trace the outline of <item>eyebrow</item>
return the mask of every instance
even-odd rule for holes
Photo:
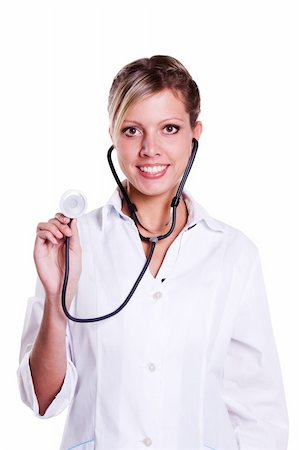
[[[172,117],[170,118],[164,119],[158,123],[160,123],[171,122],[175,120],[177,120],[183,122],[184,122],[184,120],[180,118],[176,117]],[[122,123],[126,123],[135,124],[139,126],[143,126],[142,125],[140,122],[133,120],[127,119]]]

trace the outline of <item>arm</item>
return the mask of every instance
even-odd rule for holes
[[[67,324],[64,339],[61,348],[65,347],[66,363],[66,371],[61,388],[43,415],[40,409],[38,399],[35,392],[35,387],[33,382],[32,371],[30,365],[30,360],[34,343],[37,342],[38,334],[42,324],[45,306],[45,295],[43,287],[38,279],[35,296],[29,299],[26,314],[22,336],[20,354],[20,364],[18,370],[18,380],[21,397],[24,403],[31,408],[36,416],[40,418],[48,418],[57,415],[69,405],[73,397],[77,381],[77,370],[73,363],[72,352],[72,344],[68,326]],[[40,377],[45,380],[46,371]]]
[[[229,412],[237,441],[241,450],[286,450],[288,437],[288,419],[279,363],[274,340],[259,258],[257,254],[253,264],[244,289],[236,321],[234,332],[229,347],[224,369],[224,377],[223,396]]]
[[[39,405],[39,414],[43,415],[58,393],[61,389],[66,373],[67,362],[65,341],[66,331],[66,317],[63,317],[63,311],[56,305],[59,305],[59,299],[55,298],[46,298],[45,301],[42,321],[30,357],[30,366],[34,387],[35,393],[37,397]]]
[[[42,283],[43,299],[41,294],[34,299],[33,303],[29,308],[28,316],[25,324],[22,342],[22,360],[19,371],[19,376],[22,395],[25,402],[35,409],[34,403],[38,402],[38,411],[40,415],[44,415],[48,408],[61,390],[66,377],[69,358],[67,354],[68,343],[67,334],[67,320],[63,313],[60,301],[60,295],[64,274],[64,235],[72,236],[70,240],[70,274],[67,295],[68,308],[76,290],[81,268],[81,251],[77,229],[75,221],[72,222],[71,229],[66,225],[66,218],[60,217],[61,222],[57,219],[53,219],[46,223],[42,223],[38,225],[37,235],[35,244],[34,257],[39,277]],[[69,367],[69,372],[73,372],[71,384],[73,388],[76,375],[73,367]],[[34,395],[32,391],[31,383],[34,387]]]

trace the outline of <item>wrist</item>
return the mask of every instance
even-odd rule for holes
[[[49,321],[54,320],[57,325],[61,322],[64,326],[67,322],[67,318],[64,313],[62,308],[61,301],[61,297],[56,295],[46,295],[45,299],[44,312],[44,318]]]

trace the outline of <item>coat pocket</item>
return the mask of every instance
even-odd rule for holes
[[[78,444],[74,446],[67,449],[68,450],[94,450],[94,440],[90,440]]]

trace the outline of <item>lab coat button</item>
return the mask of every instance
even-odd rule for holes
[[[153,295],[153,299],[155,300],[158,300],[162,297],[162,293],[158,291],[159,292],[155,292]]]
[[[152,440],[148,437],[143,440],[144,445],[148,447],[152,445]]]
[[[148,364],[148,369],[152,372],[153,372],[157,369],[156,368],[155,364],[151,363]]]

